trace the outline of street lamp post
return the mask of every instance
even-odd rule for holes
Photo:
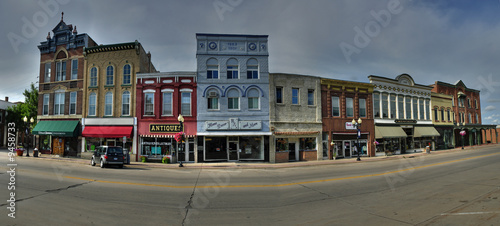
[[[183,132],[184,129],[183,128],[184,119],[182,115],[180,114],[179,113],[178,119],[180,126],[180,132]],[[180,145],[178,153],[179,158],[180,157],[179,155],[180,153],[180,149],[181,151],[183,147],[182,146],[182,136],[180,139]],[[179,167],[183,167],[182,160],[180,160]],[[185,156],[185,153],[184,154]]]
[[[466,134],[465,130],[462,130],[460,133],[460,134],[462,138],[462,149],[464,149],[464,137]]]
[[[360,129],[362,122],[361,118],[359,118],[357,122],[354,118],[352,121],[353,126],[357,129],[357,161],[361,161],[360,156],[359,137],[360,139],[361,133]]]
[[[25,156],[29,157],[30,156],[29,153],[30,140],[29,137],[29,130],[32,122],[33,124],[34,120],[32,117],[28,122],[28,118],[25,116],[23,119],[24,123],[25,121],[26,127],[26,136],[28,139],[27,146],[26,144],[27,151],[27,155]]]

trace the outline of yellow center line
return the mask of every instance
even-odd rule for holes
[[[277,187],[282,187],[303,184],[321,183],[326,182],[345,180],[364,178],[371,177],[381,176],[403,172],[412,170],[419,169],[453,163],[496,155],[500,154],[500,153],[495,153],[466,158],[431,164],[419,166],[398,170],[393,171],[389,171],[382,173],[362,175],[356,176],[336,178],[308,181],[297,182],[280,184],[272,184],[250,185],[215,185],[195,186],[198,188],[254,188]],[[147,186],[152,187],[175,188],[182,188],[191,189],[195,187],[190,185],[188,186],[168,185],[156,184],[138,183],[115,181],[97,180],[93,179],[76,177],[69,176],[65,176],[65,178],[79,180],[90,181],[102,183],[119,184],[126,185]]]

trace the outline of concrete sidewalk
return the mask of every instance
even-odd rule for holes
[[[195,168],[231,168],[254,169],[277,168],[305,167],[312,166],[317,166],[341,164],[356,163],[390,160],[397,159],[418,157],[416,156],[430,155],[423,152],[418,152],[416,153],[411,153],[388,156],[366,157],[361,157],[361,161],[356,161],[357,157],[348,158],[344,158],[333,160],[305,161],[280,163],[250,162],[227,162],[183,163],[183,167],[179,167],[179,163],[166,164],[154,162],[131,162],[130,164],[126,164],[125,167],[140,168],[165,168],[172,169]],[[62,157],[53,155],[43,154],[39,157],[33,157],[31,150],[30,152],[30,157],[23,156],[21,157],[17,156],[17,158],[31,158],[44,161],[58,161],[71,162],[81,164],[86,164],[90,165],[90,160],[91,156],[89,153],[85,153],[80,157]],[[463,150],[461,148],[433,151],[430,154],[441,154],[460,151],[474,150],[480,147],[489,146],[498,146],[498,144],[486,144],[478,146],[467,147]],[[4,148],[0,148],[0,152],[8,152],[8,150]]]

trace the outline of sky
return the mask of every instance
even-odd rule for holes
[[[458,80],[463,80],[467,87],[481,91],[482,124],[500,124],[500,0],[467,1],[463,0],[446,1],[416,0],[258,0],[100,0],[6,0],[0,2],[0,69],[0,100],[8,96],[10,101],[24,101],[22,92],[39,79],[40,53],[37,47],[60,21],[62,11],[66,23],[77,27],[78,33],[87,33],[99,44],[108,44],[139,41],[147,51],[151,52],[154,65],[159,71],[196,71],[196,33],[217,33],[269,35],[269,72],[292,73],[363,82],[369,82],[368,75],[375,75],[392,78],[407,72],[418,84],[427,85],[440,81],[454,84]]]

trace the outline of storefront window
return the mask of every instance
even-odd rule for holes
[[[240,137],[239,142],[239,147],[241,151],[239,155],[240,160],[264,160],[264,153],[262,148],[261,147],[263,137]]]
[[[316,150],[316,138],[300,138],[300,144],[299,149],[302,150]]]
[[[276,151],[284,151],[288,150],[288,139],[286,138],[277,138],[276,141]]]
[[[161,158],[165,155],[171,155],[175,156],[175,148],[176,146],[174,140],[171,138],[142,138],[142,142],[141,143],[142,147],[141,154],[142,155],[148,156],[148,158]]]
[[[227,138],[225,137],[205,137],[205,160],[227,160],[227,156],[226,145]]]
[[[45,135],[41,135],[40,138],[40,142],[39,147],[40,151],[50,151],[51,149],[51,136]]]

